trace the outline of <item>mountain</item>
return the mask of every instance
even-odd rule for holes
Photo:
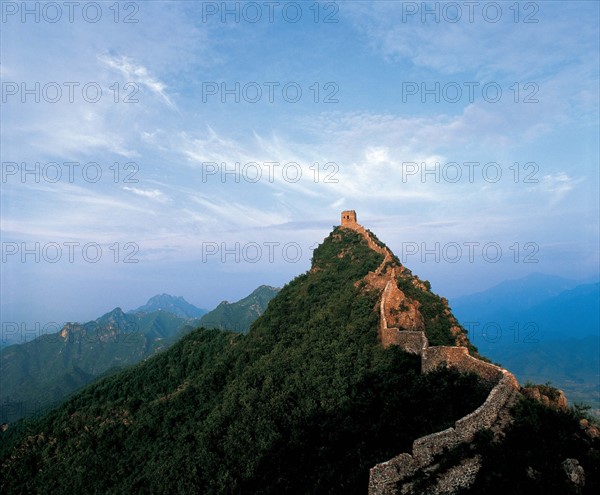
[[[165,294],[152,296],[146,304],[128,312],[129,313],[151,313],[157,311],[165,311],[182,318],[198,318],[208,312],[189,303],[182,297],[178,297]]]
[[[223,301],[213,310],[204,315],[200,320],[200,326],[207,328],[216,328],[230,330],[242,333],[247,333],[251,325],[265,310],[269,302],[279,291],[280,289],[265,285],[259,287],[248,296],[234,303]]]
[[[486,356],[510,368],[521,381],[539,381],[542,376],[566,392],[569,399],[584,402],[593,406],[596,410],[600,409],[600,387],[598,358],[599,354],[600,320],[600,292],[598,283],[579,284],[565,279],[537,274],[520,280],[506,282],[481,293],[455,299],[452,303],[453,311],[464,325],[471,329],[469,337]]]
[[[0,412],[0,422],[13,422],[22,417],[38,414],[48,407],[59,402],[75,390],[104,374],[136,363],[168,347],[184,334],[200,326],[246,332],[251,324],[263,311],[279,289],[262,285],[245,298],[235,303],[222,302],[217,308],[200,319],[186,315],[203,315],[205,311],[193,306],[182,298],[164,294],[152,297],[145,305],[126,313],[118,308],[86,324],[69,323],[57,334],[47,335],[30,342],[5,348],[0,355],[0,404],[4,404]]]
[[[498,347],[491,356],[506,367],[512,370],[521,382],[550,382],[563,390],[569,400],[588,404],[593,408],[596,415],[600,417],[600,336],[589,336],[580,339],[550,340],[528,345]]]
[[[596,493],[599,477],[597,462],[600,430],[583,420],[579,412],[567,409],[560,391],[543,386],[520,389],[513,375],[481,358],[450,311],[446,300],[431,292],[429,283],[411,274],[376,236],[357,224],[354,212],[343,212],[342,221],[314,252],[311,269],[284,286],[246,334],[204,329],[192,331],[167,350],[119,373],[95,382],[40,419],[10,425],[0,436],[0,490],[4,493],[135,493],[272,494],[445,493]]]
[[[4,405],[0,411],[0,422],[12,422],[24,416],[36,414],[50,405],[58,402],[77,389],[113,368],[119,368],[133,364],[169,346],[180,332],[189,331],[197,326],[197,321],[178,317],[165,311],[147,313],[126,314],[119,307],[95,320],[84,324],[67,323],[59,333],[44,335],[32,341],[3,348],[0,354],[0,403]]]
[[[518,333],[515,337],[515,324],[519,324],[522,328],[529,322],[530,339],[543,340],[585,337],[589,335],[598,335],[600,331],[600,291],[598,283],[575,285],[556,283],[534,294],[524,295],[538,285],[529,283],[531,276],[521,280],[504,283],[481,293],[459,298],[452,301],[453,310],[461,322],[476,322],[475,333],[470,336],[473,340],[479,339],[479,345],[484,347],[488,344],[501,345],[508,345],[512,342],[520,340]],[[487,339],[483,338],[482,330],[485,325],[493,322],[497,330]],[[561,281],[565,279],[537,276],[536,279]],[[521,340],[528,336],[521,334]],[[510,292],[510,288],[514,288],[514,292]],[[497,336],[498,330],[502,335]],[[564,285],[569,288],[563,290]]]
[[[452,306],[457,315],[461,316],[462,311],[471,313],[475,311],[482,312],[496,311],[500,309],[523,309],[575,287],[580,284],[577,281],[561,277],[539,273],[534,273],[522,278],[505,281],[484,291],[459,297],[452,300]]]

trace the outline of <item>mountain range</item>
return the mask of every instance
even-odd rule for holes
[[[509,370],[493,365],[476,350],[445,300],[432,292],[428,282],[417,277],[372,233],[356,223],[355,212],[343,212],[342,223],[314,250],[311,269],[283,286],[246,333],[201,328],[188,333],[168,349],[126,369],[92,383],[40,418],[10,424],[0,435],[0,490],[4,493],[82,493],[325,494],[519,494],[592,494],[600,488],[600,430],[579,408],[569,408],[561,391],[545,385],[521,387]]]
[[[250,324],[264,311],[269,301],[276,294],[277,288],[261,286],[239,302],[233,303],[224,302],[209,313],[190,304],[185,299],[164,294],[152,297],[146,304],[126,313],[118,307],[95,320],[83,324],[67,323],[59,333],[44,335],[32,341],[3,348],[0,355],[0,423],[14,422],[20,418],[39,414],[48,408],[57,404],[74,391],[95,379],[136,363],[167,348],[188,332],[201,326],[223,328],[247,332]]]
[[[592,406],[596,413],[600,414],[600,292],[598,283],[583,283],[554,276],[535,274],[521,279],[505,282],[480,293],[453,299],[451,305],[454,313],[464,326],[470,329],[469,336],[482,353],[512,370],[522,382],[550,381],[556,386],[564,390],[569,399],[586,403]]]

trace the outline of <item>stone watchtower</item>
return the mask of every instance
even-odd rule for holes
[[[357,222],[357,219],[355,210],[347,210],[342,212],[341,217],[341,225],[344,226],[356,226]]]

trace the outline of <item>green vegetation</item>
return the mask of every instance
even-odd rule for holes
[[[96,320],[83,324],[67,324],[61,333],[43,335],[30,342],[3,348],[0,354],[0,402],[3,406],[0,412],[0,422],[13,422],[23,417],[36,415],[50,406],[58,403],[71,393],[113,368],[120,368],[133,364],[166,348],[184,333],[192,330],[191,321],[160,310],[149,314],[125,314],[119,307]]]
[[[568,412],[547,407],[531,399],[521,398],[512,410],[514,422],[507,430],[505,439],[501,442],[493,442],[491,433],[487,431],[481,432],[476,442],[476,449],[483,457],[483,466],[472,488],[460,495],[472,495],[484,493],[488,495],[537,494],[541,495],[552,494],[596,494],[600,488],[600,438],[590,438],[581,427],[579,421],[586,415],[580,407],[571,408]],[[567,459],[576,459],[585,472],[585,485],[581,490],[569,481],[561,464]]]
[[[19,423],[0,436],[1,493],[202,493],[207,494],[366,493],[369,468],[408,449],[415,438],[445,428],[480,405],[490,390],[475,377],[444,369],[421,376],[419,358],[394,347],[384,350],[377,341],[377,294],[366,291],[358,281],[381,263],[382,257],[370,249],[362,237],[346,229],[336,229],[314,253],[312,269],[283,288],[246,335],[202,329],[192,332],[168,350],[140,364],[91,385],[40,420]]]
[[[277,295],[279,289],[270,286],[262,285],[255,290],[248,296],[234,303],[230,303],[226,301],[221,302],[216,308],[203,316],[199,321],[199,325],[205,328],[216,328],[229,330],[244,333],[248,332],[252,324],[265,310],[270,300]]]
[[[146,305],[125,314],[119,307],[94,321],[83,324],[68,324],[64,327],[65,335],[49,334],[28,343],[6,347],[0,354],[0,423],[11,423],[23,417],[35,416],[58,404],[73,392],[97,378],[127,367],[166,349],[183,336],[199,326],[221,328],[243,332],[247,332],[250,325],[265,309],[278,290],[271,287],[261,286],[246,298],[234,303],[223,303],[200,319],[189,318],[187,315],[204,313],[180,297],[176,298],[165,294],[151,298]]]
[[[429,342],[430,346],[451,346],[456,345],[456,336],[452,334],[451,329],[454,325],[459,326],[466,335],[466,331],[459,325],[444,311],[447,309],[441,297],[431,291],[431,284],[427,281],[421,281],[427,290],[416,286],[414,282],[417,278],[409,274],[402,274],[397,277],[397,286],[403,291],[406,296],[419,302],[420,304],[420,311],[425,321],[425,329]],[[469,343],[468,346],[471,354],[479,357],[476,347]]]

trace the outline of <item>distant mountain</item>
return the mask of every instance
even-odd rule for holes
[[[484,291],[456,298],[451,300],[453,310],[459,318],[465,313],[467,315],[487,313],[491,311],[496,312],[503,309],[511,310],[527,308],[537,303],[580,285],[580,282],[562,277],[537,273],[518,279],[505,281]]]
[[[128,313],[151,313],[157,311],[166,311],[182,318],[197,318],[207,313],[207,311],[191,304],[182,297],[178,297],[165,294],[152,296],[145,305],[141,306],[136,309],[128,311]]]
[[[32,341],[3,348],[0,355],[0,422],[11,422],[21,417],[33,414],[61,400],[75,390],[111,369],[131,365],[169,346],[183,333],[190,331],[198,326],[198,320],[182,318],[165,311],[146,313],[126,314],[119,307],[97,319],[84,324],[67,323],[59,333],[44,335]]]
[[[596,413],[600,413],[600,336],[589,336],[581,339],[574,339],[552,340],[514,346],[502,346],[494,349],[493,358],[504,366],[511,369],[522,383],[530,382],[537,383],[550,382],[564,391],[570,401],[584,402],[592,406]]]
[[[600,333],[600,291],[598,283],[578,284],[570,280],[536,274],[520,280],[505,282],[484,292],[455,299],[451,303],[452,310],[461,323],[471,330],[469,337],[482,353],[512,370],[521,381],[539,381],[542,376],[566,392],[569,399],[586,402],[596,408],[600,408],[600,396],[598,372],[598,340]]]
[[[265,285],[259,287],[248,296],[234,303],[230,303],[226,301],[221,302],[216,308],[203,316],[200,320],[200,326],[207,328],[218,328],[243,333],[247,333],[251,325],[265,310],[270,300],[277,295],[280,289]]]
[[[245,298],[235,303],[222,302],[217,308],[209,313],[188,303],[185,299],[164,294],[152,297],[145,305],[125,313],[119,308],[85,324],[67,323],[58,334],[45,335],[27,343],[3,347],[0,354],[0,422],[12,422],[20,418],[34,414],[60,401],[77,389],[109,371],[129,366],[167,348],[188,332],[201,326],[209,328],[222,328],[243,333],[247,332],[250,326],[264,311],[279,289],[262,285]],[[202,319],[190,315],[205,315]]]
[[[559,291],[558,286],[541,290],[542,294],[525,294],[517,289],[514,294],[508,293],[504,294],[495,287],[485,292],[455,299],[451,303],[452,309],[461,322],[475,330],[469,337],[484,351],[503,345],[513,345],[522,342],[576,338],[581,338],[591,335],[600,335],[600,285],[596,283],[578,285]],[[508,286],[528,287],[524,278],[521,285],[519,280],[504,284],[504,289]],[[482,332],[486,325],[491,328],[486,332]],[[474,322],[478,325],[467,325]]]

